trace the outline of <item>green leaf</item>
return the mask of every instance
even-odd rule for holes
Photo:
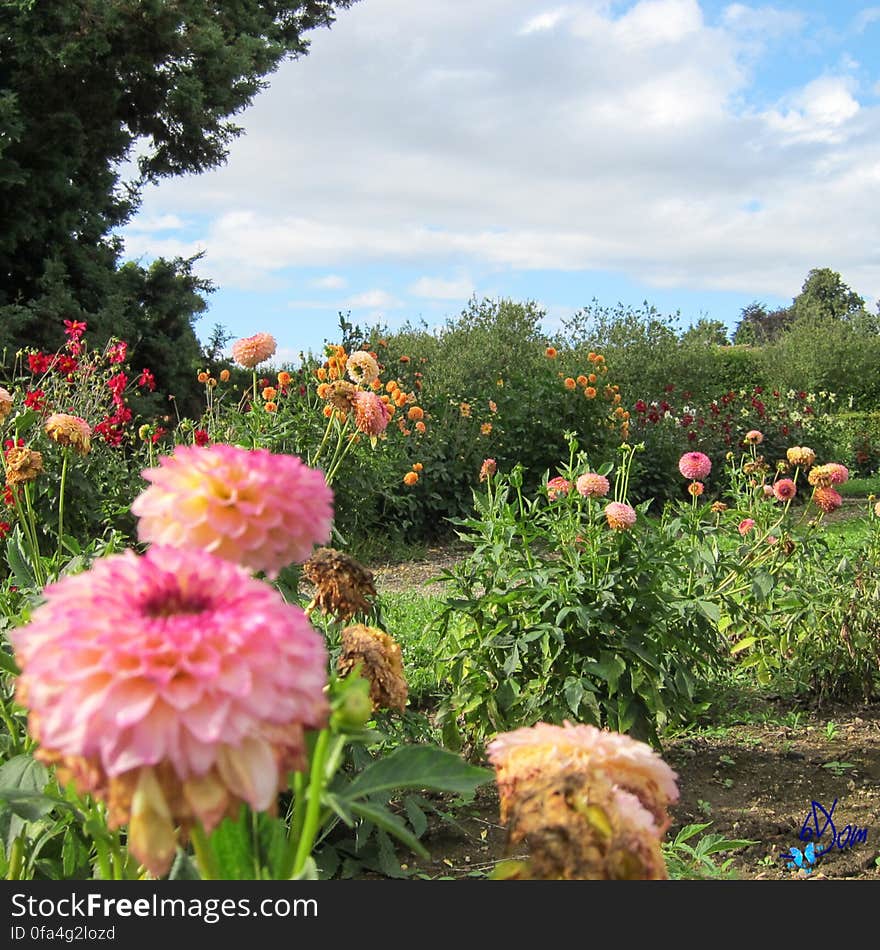
[[[585,690],[581,680],[577,679],[573,679],[568,682],[564,688],[564,695],[571,711],[575,715],[577,715]]]
[[[757,637],[753,636],[749,636],[738,641],[731,649],[731,655],[734,655],[750,647],[757,641]]]
[[[402,820],[382,806],[359,801],[351,803],[352,811],[359,816],[373,822],[378,827],[395,837],[421,858],[427,859],[431,856],[428,851],[406,826]]]
[[[470,793],[478,786],[491,780],[495,776],[492,771],[472,766],[453,753],[428,745],[409,745],[399,747],[389,755],[384,756],[363,770],[339,797],[351,803],[355,798],[363,798],[377,793],[406,788],[416,788],[463,793]]]
[[[168,879],[171,880],[201,880],[201,879],[194,861],[189,855],[179,848],[171,868]]]
[[[19,589],[32,589],[38,587],[32,570],[22,551],[20,544],[21,529],[17,526],[15,531],[7,538],[6,547],[6,558],[11,572]]]
[[[0,646],[0,669],[14,676],[18,676],[21,672],[16,663],[14,657],[9,654]]]
[[[407,817],[417,837],[421,838],[427,829],[428,824],[427,819],[423,811],[419,806],[413,796],[408,796],[404,803]]]
[[[251,839],[250,826],[245,808],[240,811],[239,820],[234,821],[229,818],[224,819],[211,835],[210,842],[217,857],[222,879],[233,880],[253,880],[259,857],[253,854]]]
[[[28,754],[20,754],[10,759],[0,767],[0,796],[4,796],[8,792],[42,793],[49,780],[48,768]]]
[[[708,619],[717,625],[720,620],[720,611],[718,606],[712,602],[701,600],[696,601],[696,606],[700,613]]]

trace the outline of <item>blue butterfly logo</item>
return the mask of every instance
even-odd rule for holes
[[[787,860],[787,868],[790,870],[801,870],[808,874],[812,872],[812,866],[816,864],[816,860],[824,851],[817,852],[814,843],[810,841],[802,851],[798,848],[792,847],[782,855]]]

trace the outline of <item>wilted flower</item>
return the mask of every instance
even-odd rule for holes
[[[408,688],[404,674],[400,646],[386,633],[380,629],[359,624],[344,628],[341,635],[341,652],[337,665],[340,674],[345,677],[359,664],[361,675],[370,682],[370,697],[374,709],[384,708],[404,710],[408,695]]]
[[[825,513],[829,513],[839,508],[842,504],[842,497],[835,489],[828,486],[821,486],[816,488],[813,495],[813,499],[818,507]]]
[[[232,358],[240,365],[248,369],[253,369],[260,363],[271,357],[276,351],[277,343],[273,336],[264,332],[248,337],[237,340],[232,347]]]
[[[566,479],[560,476],[550,479],[547,483],[548,498],[552,501],[568,494],[571,488],[571,483]]]
[[[750,518],[745,518],[739,523],[738,528],[739,533],[743,536],[747,535],[755,526],[755,521]]]
[[[354,408],[355,424],[358,430],[370,436],[373,440],[385,430],[391,415],[391,411],[385,402],[373,391],[357,390],[352,396],[352,403]]]
[[[367,598],[377,596],[372,572],[350,556],[333,548],[321,547],[316,550],[303,566],[303,577],[315,585],[316,593],[306,613],[317,607],[325,614],[329,613],[338,620],[347,621],[357,613],[368,613],[372,607]]]
[[[380,373],[378,365],[374,357],[368,352],[360,350],[351,354],[346,363],[346,369],[350,378],[359,385],[369,385],[379,377]]]
[[[133,501],[131,511],[139,519],[138,540],[211,553],[256,571],[263,570],[272,578],[286,565],[308,559],[314,545],[328,541],[333,516],[332,493],[320,471],[308,467],[296,456],[271,453],[264,449],[249,450],[232,445],[218,444],[204,447],[178,445],[172,455],[160,457],[158,467],[145,469],[141,475],[152,484]]]
[[[73,447],[79,454],[85,456],[90,451],[91,443],[91,428],[85,420],[77,416],[61,413],[56,413],[49,416],[45,421],[44,428],[48,437],[60,445]]]
[[[517,876],[535,879],[666,879],[667,873],[659,842],[670,822],[667,806],[678,799],[677,774],[646,744],[617,733],[565,722],[561,727],[544,723],[499,735],[488,747],[489,758],[496,771],[502,822],[508,826],[508,848],[512,849],[526,843],[530,854]]]
[[[788,462],[793,465],[806,469],[812,466],[816,457],[815,453],[811,448],[804,446],[796,446],[788,449],[786,454]]]
[[[763,442],[764,436],[759,430],[749,430],[744,437],[744,443],[748,445],[757,445]]]
[[[722,501],[716,501],[712,503],[710,510],[717,514],[725,511],[728,509],[728,505]]]
[[[795,497],[796,493],[796,486],[793,480],[789,478],[778,479],[773,485],[772,490],[774,495],[778,500],[786,502]]]
[[[4,388],[0,386],[0,422],[2,422],[12,411],[14,401],[12,395]]]
[[[29,710],[29,729],[40,745],[37,756],[57,766],[60,782],[73,781],[81,793],[90,793],[108,803],[111,829],[129,822],[128,843],[133,853],[155,876],[167,872],[176,850],[177,826],[185,833],[198,820],[209,832],[225,815],[236,816],[243,801],[258,811],[273,810],[289,771],[306,768],[304,729],[322,727],[327,719],[325,647],[300,608],[287,604],[269,584],[252,579],[241,567],[204,553],[157,547],[140,557],[129,551],[97,560],[90,570],[49,585],[30,622],[9,634],[22,672],[17,684],[17,700]]]
[[[358,390],[354,385],[346,380],[341,379],[319,385],[318,390],[318,395],[327,400],[337,409],[347,414],[354,406],[354,398]]]
[[[606,496],[610,489],[609,481],[606,477],[594,472],[587,472],[578,477],[576,481],[576,489],[580,495],[586,497],[597,498]]]
[[[17,485],[33,481],[44,471],[42,454],[38,451],[22,446],[14,446],[5,452],[6,478],[6,485],[13,490]]]
[[[495,474],[497,470],[496,460],[493,458],[486,458],[481,465],[479,479],[481,483],[488,480],[491,476]]]
[[[706,455],[700,452],[695,451],[682,454],[679,463],[679,469],[682,475],[686,478],[696,480],[703,480],[708,476],[711,470],[711,461]]]
[[[628,530],[636,522],[636,511],[629,505],[624,503],[612,502],[606,506],[604,513],[609,527],[615,530]]]

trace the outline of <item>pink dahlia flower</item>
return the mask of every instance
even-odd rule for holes
[[[567,495],[571,489],[571,482],[560,476],[550,479],[547,483],[548,496],[551,501]]]
[[[276,352],[277,344],[273,336],[264,332],[248,337],[237,340],[232,347],[232,358],[240,365],[248,369],[253,369],[260,363],[268,359]]]
[[[830,462],[832,463],[826,463],[823,467],[830,475],[832,485],[839,485],[845,483],[849,477],[849,471],[847,467],[839,463]]]
[[[138,536],[141,541],[212,553],[274,578],[286,564],[305,561],[311,554],[314,545],[328,542],[333,518],[332,492],[320,471],[308,467],[296,456],[271,453],[263,449],[249,450],[224,443],[204,447],[178,445],[172,455],[160,457],[159,466],[142,471],[143,477],[152,484],[135,499],[130,509],[139,519]]]
[[[744,437],[744,443],[748,445],[757,445],[763,442],[764,436],[759,430],[749,430]]]
[[[609,527],[615,530],[628,530],[636,522],[636,511],[629,505],[624,503],[612,502],[606,506],[604,514]]]
[[[257,811],[273,809],[288,772],[306,766],[304,729],[323,727],[329,714],[325,693],[328,657],[323,642],[299,607],[288,605],[270,585],[252,578],[240,566],[202,553],[154,546],[141,558],[130,551],[98,560],[88,572],[65,577],[45,590],[46,601],[34,611],[31,622],[10,633],[20,670],[16,699],[29,710],[29,729],[40,745],[39,758],[57,765],[61,779],[109,803],[111,828],[129,822],[129,848],[155,876],[167,872],[175,852],[177,825],[186,833],[196,820],[209,830],[245,802]]]
[[[745,518],[739,523],[738,528],[739,533],[743,536],[747,535],[755,526],[755,521],[750,518]]]
[[[708,476],[711,470],[711,461],[706,455],[700,452],[693,451],[682,455],[679,462],[679,469],[682,475],[686,478],[696,480],[703,480]]]
[[[588,472],[578,477],[576,484],[576,488],[579,494],[585,497],[597,498],[606,496],[610,489],[609,481],[606,477],[594,472]]]
[[[495,458],[485,458],[481,466],[479,478],[481,483],[487,480],[497,473],[497,464]]]
[[[842,504],[842,497],[836,490],[830,487],[817,487],[814,492],[813,498],[816,504],[824,513],[829,513],[839,508]]]
[[[793,480],[789,478],[785,478],[777,481],[773,484],[772,489],[774,495],[776,499],[786,502],[795,497],[796,493],[796,486]]]
[[[0,423],[12,412],[14,401],[12,395],[4,388],[0,386]]]
[[[355,424],[358,430],[368,435],[375,440],[386,428],[391,417],[391,411],[388,405],[373,390],[358,390],[351,396],[354,412]]]

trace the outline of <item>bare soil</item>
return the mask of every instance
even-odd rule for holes
[[[749,699],[747,708],[723,716],[723,726],[708,726],[664,743],[663,756],[679,775],[680,800],[671,810],[673,824],[667,836],[671,839],[687,824],[712,822],[706,832],[755,842],[745,848],[715,857],[718,863],[732,857],[731,871],[740,879],[880,879],[880,704],[812,708],[779,698]],[[507,854],[505,829],[499,824],[497,795],[493,786],[485,786],[467,806],[437,800],[438,812],[423,840],[431,855],[431,861],[411,863],[410,870],[425,878],[459,878],[485,875]],[[440,571],[453,566],[466,549],[456,544],[431,548],[423,559],[400,564],[371,564],[379,592],[416,589],[431,592]],[[815,833],[822,830],[817,850],[828,849],[806,875],[783,858],[792,847],[805,848],[801,835],[804,824]]]

